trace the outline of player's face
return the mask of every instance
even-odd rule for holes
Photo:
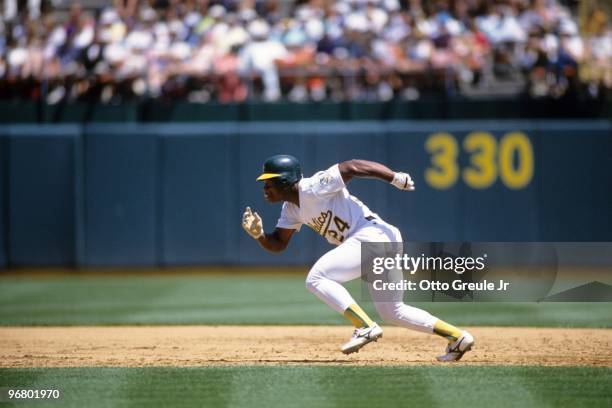
[[[265,180],[263,188],[264,196],[267,201],[272,203],[282,201],[282,191],[275,185],[274,180]]]

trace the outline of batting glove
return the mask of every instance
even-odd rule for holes
[[[415,190],[414,183],[409,174],[401,172],[396,172],[392,181],[391,182],[392,185],[401,190],[406,190],[411,191]]]
[[[263,229],[263,225],[261,217],[255,212],[251,211],[250,207],[246,207],[246,208],[243,214],[242,223],[243,228],[251,237],[255,239],[259,239],[264,234]]]

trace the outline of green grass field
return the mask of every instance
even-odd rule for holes
[[[346,324],[345,320],[327,307],[304,288],[303,277],[298,275],[260,276],[177,275],[157,276],[137,275],[123,276],[96,276],[0,277],[0,325],[81,325],[198,324],[309,324]],[[415,304],[442,318],[461,325],[612,328],[612,303],[471,303],[443,302]],[[360,298],[359,283],[349,286],[356,299]],[[364,308],[375,315],[371,304],[364,303]]]
[[[206,407],[463,407],[608,407],[612,405],[612,369],[573,367],[556,368],[524,367],[351,367],[286,366],[277,367],[145,368],[10,369],[0,371],[0,386],[14,386],[34,388],[47,388],[60,387],[64,393],[63,400],[56,402],[15,403],[14,407],[41,406],[84,407],[98,406],[111,407],[145,406],[150,407],[191,406]]]
[[[60,402],[0,403],[0,406],[31,407],[51,406],[72,407],[167,407],[176,406],[199,407],[375,407],[389,406],[432,407],[551,407],[566,406],[573,407],[612,406],[612,367],[460,366],[367,367],[298,365],[294,366],[242,366],[186,368],[0,368],[0,387],[8,386],[33,388],[60,387],[66,396]],[[261,276],[237,275],[137,275],[120,276],[113,274],[107,276],[0,276],[0,325],[115,325],[198,324],[346,324],[343,319],[325,306],[304,288],[302,275]],[[461,325],[579,327],[612,328],[612,303],[427,303],[418,305],[443,318]],[[353,292],[359,300],[359,285],[352,285]]]

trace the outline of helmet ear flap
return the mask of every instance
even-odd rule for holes
[[[281,176],[277,179],[278,186],[282,188],[283,189],[287,189],[289,186],[288,180],[287,176],[283,176],[285,175]]]

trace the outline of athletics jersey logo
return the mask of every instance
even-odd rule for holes
[[[314,218],[306,224],[316,232],[325,237],[330,237],[333,241],[341,243],[344,241],[345,237],[342,233],[350,228],[349,224],[337,216],[333,215],[332,211],[325,212],[321,212],[319,217]],[[331,229],[330,226],[333,220],[335,229]]]
[[[312,218],[311,222],[308,222],[307,225],[319,234],[324,235],[328,228],[331,218],[332,214],[331,210],[326,212],[321,212],[320,217]]]

